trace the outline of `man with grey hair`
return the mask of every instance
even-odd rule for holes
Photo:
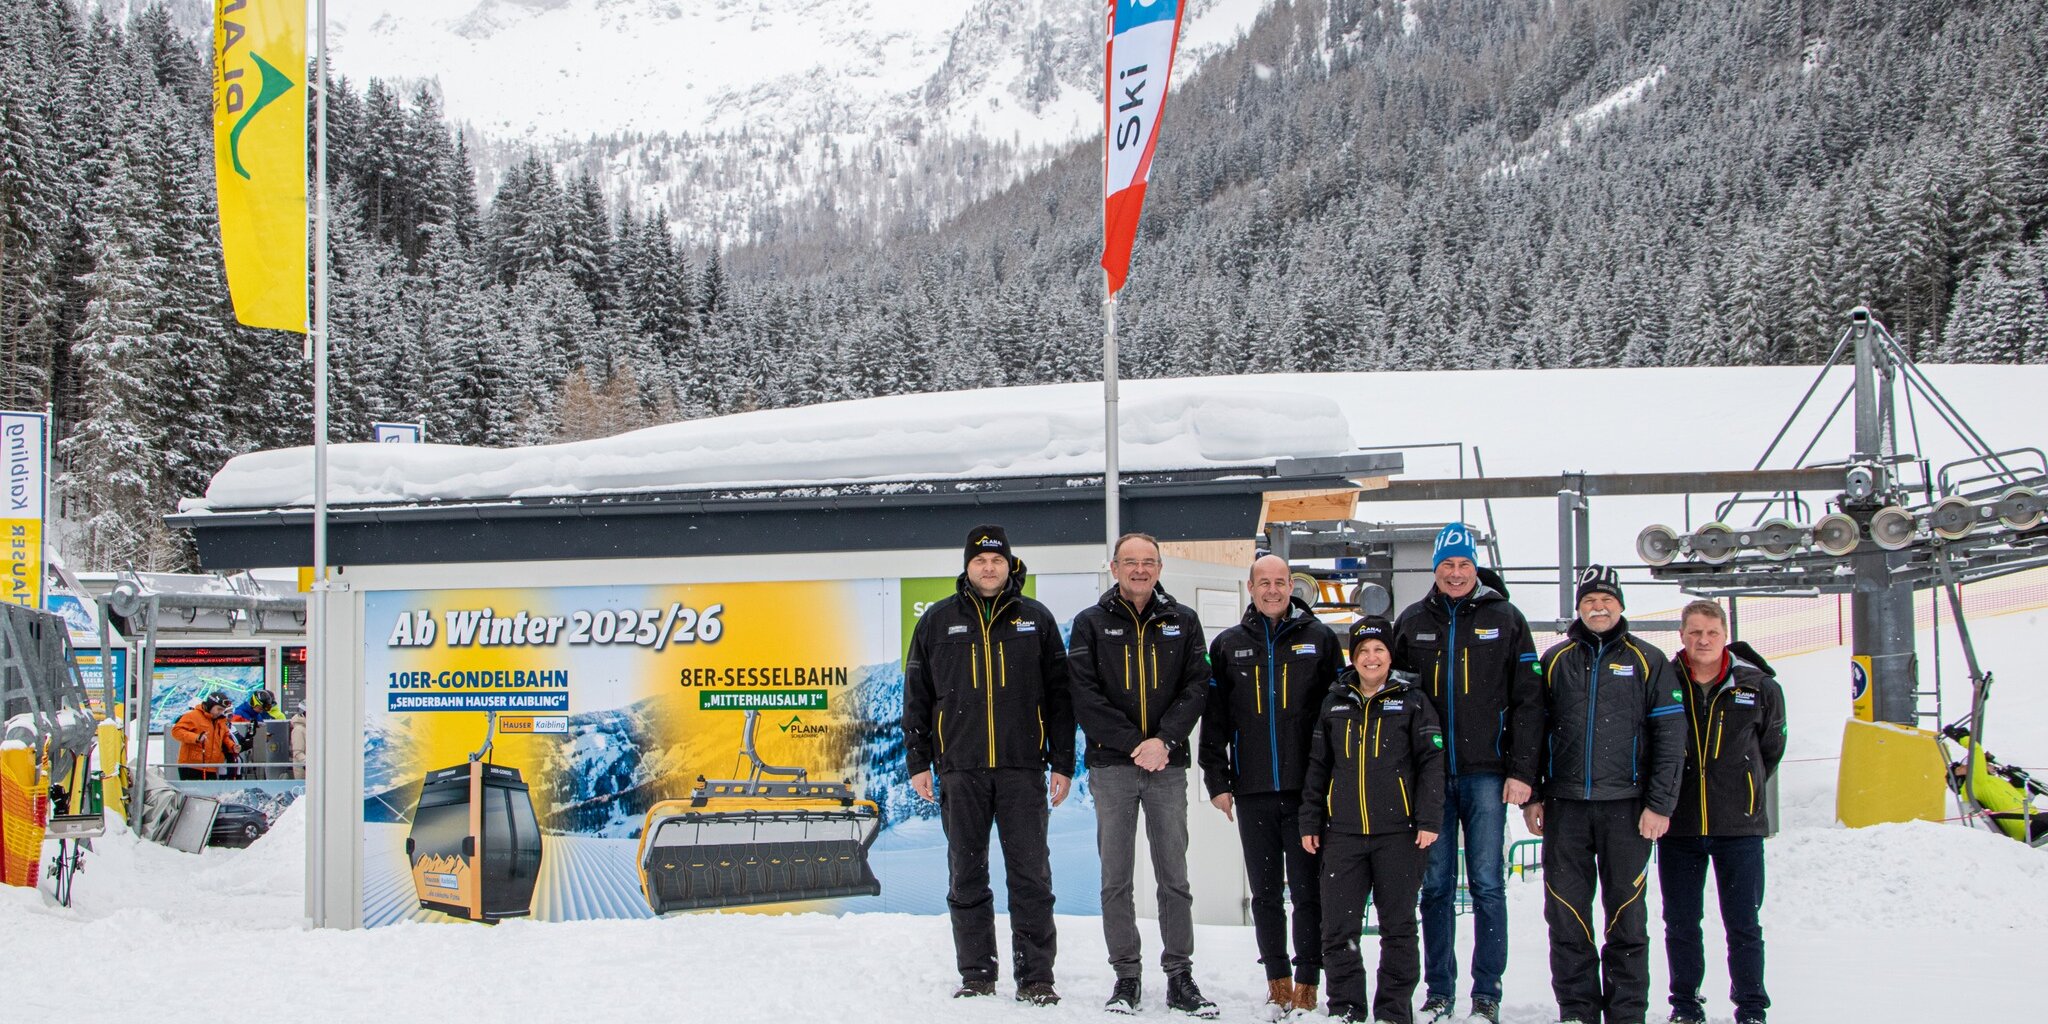
[[[1193,922],[1186,861],[1189,737],[1206,707],[1209,673],[1202,628],[1194,610],[1176,601],[1158,582],[1164,564],[1157,541],[1145,533],[1129,533],[1117,540],[1111,564],[1114,585],[1073,619],[1068,667],[1075,716],[1087,739],[1085,755],[1096,812],[1103,929],[1116,981],[1104,1009],[1115,1013],[1136,1014],[1142,1001],[1140,934],[1136,922],[1133,879],[1138,818],[1142,809],[1155,880],[1169,1010],[1204,1018],[1216,1017],[1218,1008],[1202,995],[1192,976]]]

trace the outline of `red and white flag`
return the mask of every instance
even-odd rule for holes
[[[1125,281],[1163,111],[1182,18],[1182,0],[1109,0],[1109,13],[1105,107],[1104,249],[1101,264],[1107,273],[1108,292],[1113,296]]]

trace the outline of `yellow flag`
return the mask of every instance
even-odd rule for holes
[[[305,0],[216,0],[214,47],[214,117],[216,172],[223,253],[229,287],[238,321],[251,326],[305,333],[307,326],[306,111],[307,106]]]

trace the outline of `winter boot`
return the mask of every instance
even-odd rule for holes
[[[1454,1001],[1451,997],[1431,996],[1424,1002],[1417,1017],[1419,1024],[1448,1024],[1454,1014]]]
[[[1180,972],[1168,976],[1167,1003],[1169,1010],[1197,1018],[1214,1019],[1219,1015],[1218,1007],[1202,995],[1190,972]]]
[[[1303,984],[1297,982],[1294,987],[1293,1000],[1293,1010],[1297,1016],[1312,1014],[1317,1009],[1318,1001],[1318,986],[1314,984]]]
[[[1053,1006],[1059,1002],[1059,998],[1051,984],[1046,982],[1034,982],[1020,986],[1015,997],[1017,1001],[1029,1003],[1036,1006]]]
[[[992,996],[995,992],[994,982],[985,980],[963,980],[960,986],[953,993],[954,998],[965,998],[985,996]]]
[[[1483,1022],[1487,1024],[1500,1024],[1500,1009],[1498,1000],[1481,997],[1474,997],[1472,1004],[1472,1011],[1467,1020],[1467,1024],[1479,1024]]]
[[[1289,978],[1269,979],[1269,997],[1260,1008],[1260,1019],[1270,1021],[1279,1021],[1292,1012],[1294,1003],[1294,984]]]
[[[1105,1011],[1122,1014],[1137,1014],[1142,998],[1141,979],[1134,977],[1116,979],[1111,995],[1104,1005]]]
[[[1674,1008],[1667,1019],[1668,1024],[1706,1024],[1706,1017],[1702,1009],[1696,1007]]]

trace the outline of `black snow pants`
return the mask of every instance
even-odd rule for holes
[[[1322,971],[1320,857],[1303,850],[1298,822],[1300,790],[1245,795],[1235,798],[1235,815],[1245,859],[1256,944],[1269,981],[1289,978],[1289,902],[1292,908],[1291,929],[1293,944],[1292,975],[1297,984],[1318,985]]]
[[[1363,1018],[1368,1008],[1361,939],[1364,912],[1369,893],[1379,921],[1379,961],[1371,1019],[1388,1024],[1412,1024],[1415,991],[1420,977],[1417,905],[1427,853],[1416,845],[1413,831],[1368,836],[1326,831],[1321,841],[1322,875],[1323,962],[1327,975],[1330,1016]]]
[[[1596,1024],[1643,1024],[1647,1016],[1649,984],[1646,879],[1652,845],[1639,832],[1640,800],[1587,801],[1552,798],[1544,803],[1542,873],[1547,889],[1545,915],[1548,926],[1552,983],[1560,1018]],[[1603,912],[1596,916],[1593,903],[1597,884]],[[1594,938],[1597,924],[1602,938]]]
[[[1052,983],[1056,943],[1048,843],[1049,804],[1045,773],[1021,768],[951,770],[939,773],[941,818],[948,844],[949,888],[947,899],[954,936],[958,969],[963,981],[995,981],[998,965],[993,896],[990,886],[989,839],[992,824],[998,835],[1005,862],[1016,983]]]

